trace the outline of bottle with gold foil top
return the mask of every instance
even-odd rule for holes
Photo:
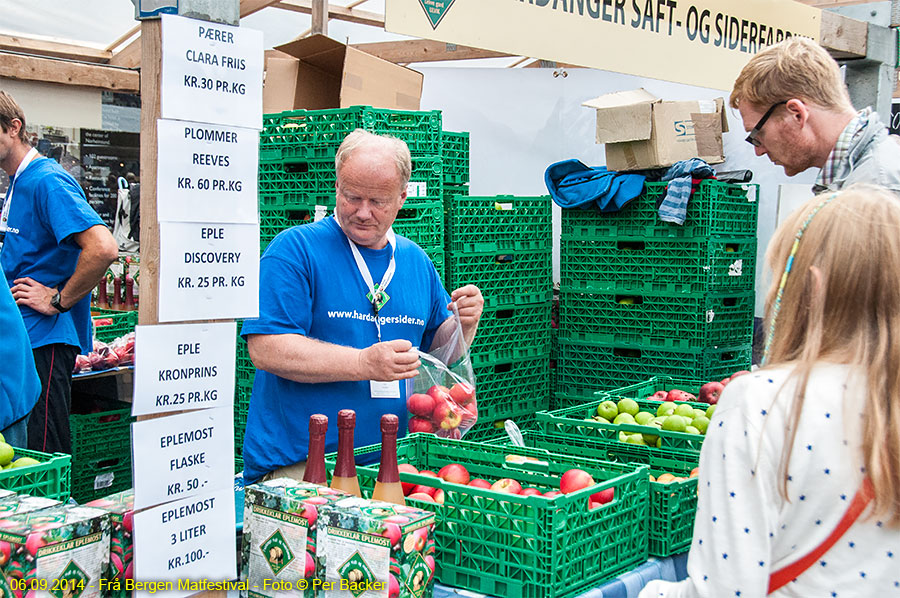
[[[330,487],[361,498],[361,493],[357,476],[354,457],[354,433],[356,414],[353,410],[345,409],[338,412],[338,429],[339,435],[337,460]]]
[[[381,430],[382,436],[380,468],[372,497],[374,499],[401,505],[405,505],[405,500],[399,476],[397,453],[397,436],[399,425],[398,417],[393,414],[386,414],[381,417]]]
[[[303,481],[324,486],[327,486],[325,459],[324,460],[326,435],[328,424],[328,417],[322,414],[315,414],[310,416],[309,423],[309,442],[306,468],[303,477]]]

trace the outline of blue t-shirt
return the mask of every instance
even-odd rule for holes
[[[36,370],[28,336],[20,312],[8,288],[0,290],[0,330],[2,330],[2,342],[0,342],[0,399],[0,431],[29,414],[39,397],[41,389],[40,381]]]
[[[379,342],[371,304],[366,297],[368,290],[356,265],[347,239],[333,217],[322,221],[289,229],[278,235],[270,244],[260,262],[260,318],[244,322],[241,334],[299,334],[322,341],[361,349]],[[406,429],[405,395],[395,399],[372,399],[368,381],[307,384],[294,382],[258,369],[251,398],[243,451],[245,480],[254,481],[274,469],[305,460],[307,455],[309,416],[317,412],[329,417],[326,451],[337,450],[337,412],[342,409],[353,409],[356,413],[355,446],[380,443],[380,416],[388,412],[399,415],[401,431]],[[415,347],[428,348],[438,327],[451,315],[446,306],[450,300],[431,262],[419,246],[398,235],[395,252],[396,272],[385,292],[390,298],[380,311],[382,340],[408,339]],[[359,248],[375,282],[380,281],[390,261],[391,246],[379,250]],[[401,382],[401,395],[407,394],[406,385]]]
[[[87,201],[79,184],[53,160],[39,156],[31,162],[21,174],[10,183],[13,190],[8,221],[8,228],[0,255],[0,264],[11,288],[15,279],[29,277],[48,287],[62,289],[74,271],[82,249],[70,237],[103,222]],[[19,306],[33,348],[58,343],[79,347],[84,354],[92,350],[92,332],[90,314],[90,296],[86,295],[67,312],[46,316],[28,307]]]

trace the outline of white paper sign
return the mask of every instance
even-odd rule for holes
[[[160,119],[158,123],[158,156],[157,199],[158,221],[257,223],[258,219],[258,174],[259,132],[253,129]]]
[[[259,260],[259,224],[207,224],[172,222],[161,222],[160,231],[159,322],[258,317]]]
[[[260,129],[262,122],[263,32],[242,27],[230,26],[165,14],[162,18],[161,118],[214,123]]]
[[[218,581],[234,579],[236,575],[235,528],[235,506],[233,489],[229,487],[222,490],[163,505],[134,514],[135,558],[135,582],[172,582],[164,585],[157,584],[153,590],[166,590],[161,596],[173,598],[194,594],[203,588],[190,586],[190,582]],[[137,596],[154,596],[149,587],[137,590]]]
[[[135,374],[132,416],[155,414],[201,408],[233,408],[236,340],[236,322],[141,326],[135,328],[135,353],[141,356],[135,360]]]
[[[233,411],[226,409],[214,409],[140,421],[132,424],[135,508],[139,509],[232,486],[234,467],[234,446]]]

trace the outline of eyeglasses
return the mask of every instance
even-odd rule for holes
[[[774,104],[769,108],[749,133],[745,139],[749,143],[755,147],[760,147],[761,143],[757,138],[762,128],[778,106],[788,103],[786,99],[785,101],[781,101]]]

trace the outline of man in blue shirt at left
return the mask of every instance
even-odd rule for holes
[[[69,418],[71,403],[71,376],[76,356],[93,348],[89,295],[118,255],[118,247],[112,235],[88,203],[79,184],[54,161],[39,155],[26,141],[24,113],[12,97],[0,90],[0,166],[11,178],[0,216],[0,264],[27,329],[41,386],[41,394],[28,419],[28,449],[41,451],[71,453]]]

